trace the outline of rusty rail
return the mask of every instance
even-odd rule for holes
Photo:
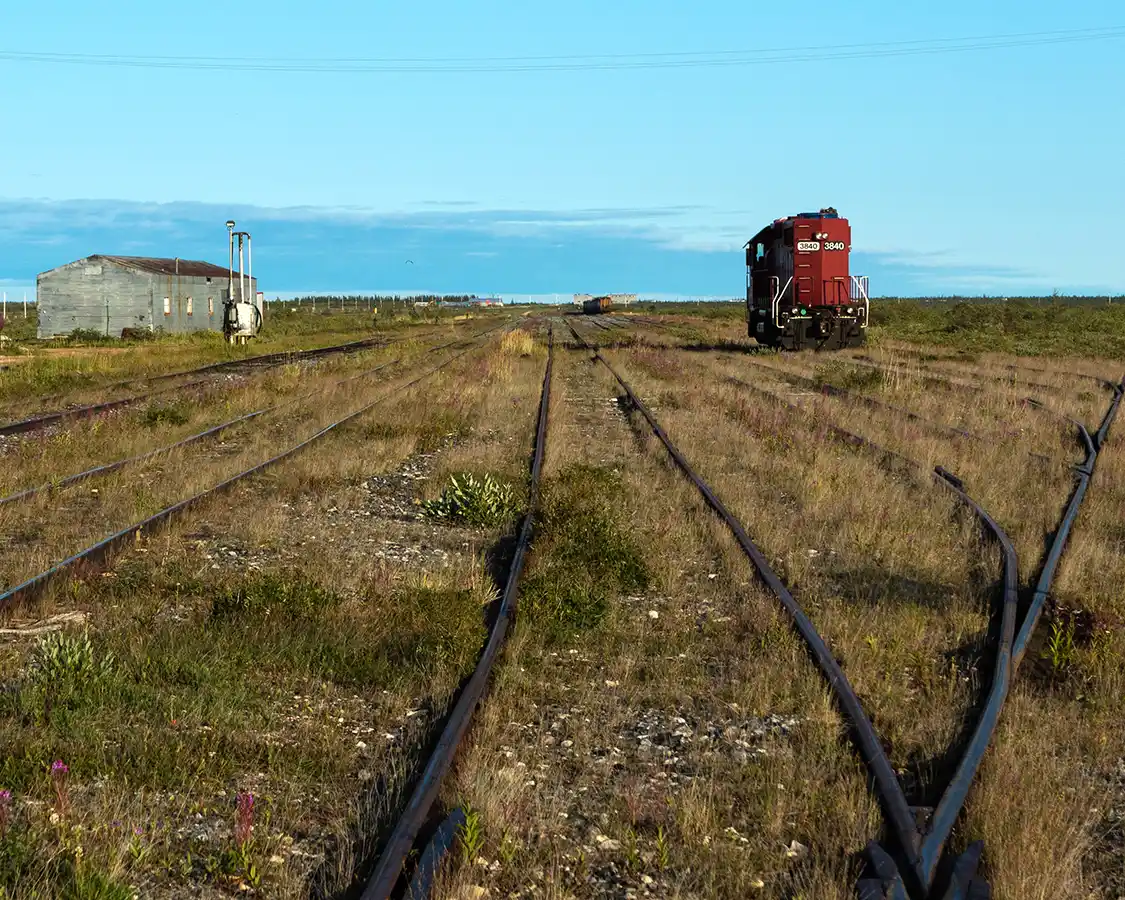
[[[518,584],[532,536],[534,519],[538,504],[539,488],[546,445],[553,363],[553,333],[548,333],[548,360],[542,386],[530,474],[529,501],[519,532],[515,551],[491,633],[475,669],[458,698],[403,813],[392,832],[361,895],[361,900],[387,900],[403,873],[404,864],[413,847],[425,819],[436,799],[441,783],[451,766],[456,752],[471,722],[473,713],[483,698],[492,667],[503,645],[517,604]]]
[[[340,344],[302,350],[290,350],[215,363],[193,369],[136,378],[108,385],[105,389],[140,383],[153,383],[182,377],[214,374],[244,368],[263,368],[344,353],[352,353],[384,346],[390,343],[381,336]],[[184,390],[207,384],[206,378],[184,384],[110,401],[47,413],[0,425],[0,436],[39,431],[52,425],[114,411],[177,390]]]
[[[945,859],[943,852],[997,725],[1017,665],[1018,563],[1013,545],[999,524],[965,492],[962,482],[939,466],[934,475],[976,514],[986,532],[1000,545],[1003,564],[999,636],[992,682],[978,720],[955,773],[934,811],[911,808],[883,747],[852,686],[806,614],[748,536],[744,528],[685,459],[638,396],[612,365],[571,326],[572,333],[612,374],[682,472],[695,486],[707,504],[722,518],[757,571],[759,578],[779,599],[828,683],[848,722],[855,747],[867,766],[893,843],[890,851],[879,842],[872,842],[866,850],[873,871],[857,885],[862,900],[903,900],[941,897],[945,900],[968,900],[988,897],[989,886],[976,874],[984,844],[977,840],[955,859]],[[1093,443],[1097,450],[1105,439],[1125,388],[1123,381]],[[1020,630],[1021,638],[1035,626],[1029,613]],[[1064,519],[1072,523],[1078,508],[1073,498]],[[849,441],[857,436],[835,428],[835,436]],[[858,446],[877,451],[883,449],[862,438]],[[1050,555],[1043,573],[1053,569]]]
[[[166,523],[203,502],[228,490],[251,476],[258,474],[296,455],[317,441],[390,399],[423,381],[470,352],[474,347],[470,347],[455,354],[416,378],[324,427],[294,446],[195,495],[163,509],[103,539],[16,586],[0,594],[0,612],[20,602],[27,602],[41,595],[49,586],[79,563],[104,564],[112,553],[145,535],[153,533]],[[476,336],[475,346],[484,337],[492,331]]]
[[[1040,619],[1050,593],[1054,578],[1082,503],[1090,485],[1098,458],[1107,438],[1125,393],[1125,377],[1122,382],[1114,386],[1114,397],[1093,437],[1083,424],[1072,420],[1087,451],[1084,461],[1075,468],[1076,480],[1074,488],[1061,516],[1052,541],[1044,559],[1032,598],[1016,637],[1013,651],[1014,665],[1018,667],[1026,652],[1033,633]]]
[[[93,467],[58,480],[21,490],[0,499],[0,507],[16,502],[28,500],[38,495],[70,486],[95,477],[106,476],[127,466],[160,456],[215,436],[225,431],[263,415],[279,410],[315,395],[325,393],[347,383],[371,376],[401,362],[401,359],[394,359],[373,368],[337,381],[320,389],[304,393],[287,401],[247,413],[194,434],[172,444],[123,459]],[[428,353],[434,353],[465,343],[465,341],[453,341],[430,349]]]

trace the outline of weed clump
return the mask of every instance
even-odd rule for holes
[[[470,473],[453,474],[439,498],[421,503],[423,511],[430,517],[449,522],[458,522],[478,527],[497,527],[507,524],[517,512],[518,503],[513,486],[488,474],[478,478]]]
[[[597,626],[608,613],[610,600],[627,592],[646,590],[650,582],[650,572],[633,535],[627,531],[620,505],[626,489],[618,474],[609,469],[575,464],[544,484],[535,566],[523,587],[521,605],[531,622],[547,627],[548,636],[558,640]]]
[[[403,673],[432,672],[452,667],[460,670],[471,662],[482,645],[484,630],[481,594],[470,589],[446,588],[420,585],[402,588],[393,594],[388,608],[394,610],[393,622],[389,619],[380,625],[380,636],[373,641],[375,655],[390,669],[381,676],[387,680],[392,672],[399,678]]]
[[[142,424],[148,427],[155,427],[163,425],[179,426],[187,423],[190,417],[187,411],[180,404],[152,404],[146,408],[141,417]]]
[[[877,391],[884,387],[886,380],[886,373],[880,370],[854,367],[837,360],[816,367],[815,378],[819,386],[825,386],[854,391]]]
[[[266,574],[251,578],[223,592],[213,600],[210,614],[212,620],[220,621],[251,620],[274,618],[289,621],[315,620],[340,604],[339,596],[304,578]]]
[[[529,357],[534,353],[535,341],[525,330],[514,330],[504,334],[500,343],[501,352],[512,356]]]
[[[28,679],[30,683],[42,687],[51,686],[57,689],[61,687],[79,687],[102,679],[112,674],[115,668],[115,658],[111,652],[97,653],[87,634],[77,635],[59,631],[41,637],[32,654],[28,668]]]
[[[115,342],[114,338],[110,337],[95,329],[76,328],[69,333],[64,339],[64,343],[71,346],[87,344],[106,344]]]

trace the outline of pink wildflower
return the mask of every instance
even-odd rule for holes
[[[59,759],[51,764],[50,772],[52,784],[56,797],[56,812],[61,816],[65,816],[69,809],[69,796],[67,786],[67,778],[69,771],[69,767]]]
[[[250,840],[253,826],[253,816],[254,798],[252,794],[247,792],[237,794],[237,815],[234,835],[236,844],[240,847],[244,847]]]

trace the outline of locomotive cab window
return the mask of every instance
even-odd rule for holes
[[[766,251],[764,243],[760,242],[755,245],[755,260],[759,262],[765,258]]]

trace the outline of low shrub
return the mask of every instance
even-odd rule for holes
[[[432,518],[450,522],[458,522],[477,527],[496,527],[506,525],[518,511],[518,502],[514,490],[510,484],[501,481],[489,474],[477,477],[470,473],[453,474],[439,498],[421,503],[423,511]]]

